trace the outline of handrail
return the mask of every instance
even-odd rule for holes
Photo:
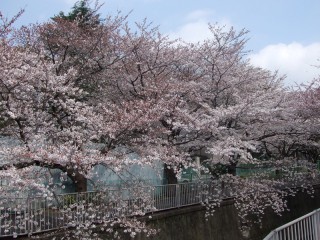
[[[277,228],[270,232],[263,240],[278,240],[283,239],[290,240],[301,239],[314,240],[318,240],[320,236],[320,208],[296,219]]]

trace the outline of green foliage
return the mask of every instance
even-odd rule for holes
[[[75,204],[77,202],[76,199],[76,195],[64,195],[63,198],[63,202],[65,206],[70,206],[68,205]]]
[[[67,14],[66,14],[62,11],[57,15],[52,18],[55,21],[59,21],[57,20],[61,19],[73,22],[74,21],[78,21],[79,25],[83,27],[89,26],[91,27],[99,25],[101,21],[99,17],[99,14],[97,14],[97,9],[91,9],[89,5],[88,0],[83,0],[76,2],[71,11]]]

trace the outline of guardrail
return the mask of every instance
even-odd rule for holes
[[[197,183],[196,182],[167,185],[114,189],[108,189],[107,191],[61,194],[50,200],[45,197],[12,198],[0,198],[0,237],[9,236],[16,237],[20,235],[29,235],[57,229],[65,227],[70,227],[95,222],[100,223],[108,219],[145,213],[181,207],[201,203],[207,194],[214,194],[216,183],[210,182]]]
[[[267,235],[263,240],[320,240],[320,208],[314,211],[301,217],[282,226],[274,230]]]

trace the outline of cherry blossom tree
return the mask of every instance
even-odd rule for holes
[[[210,171],[214,176],[221,175],[221,166],[225,166],[224,175],[219,177],[220,184],[217,196],[209,196],[208,203],[208,209],[216,207],[219,202],[213,198],[226,197],[231,192],[236,196],[235,201],[244,224],[249,225],[247,216],[251,213],[258,217],[257,222],[261,220],[265,207],[271,207],[280,214],[286,209],[286,203],[285,196],[295,193],[297,186],[305,187],[308,192],[313,193],[310,189],[311,183],[320,175],[315,169],[315,165],[308,162],[303,163],[299,160],[306,159],[301,153],[318,149],[314,136],[310,134],[311,121],[305,122],[297,110],[299,100],[293,91],[289,91],[282,87],[283,77],[265,70],[251,66],[245,58],[245,30],[238,32],[233,29],[226,30],[218,26],[209,26],[212,33],[212,38],[197,45],[190,45],[190,49],[193,53],[188,66],[193,68],[191,80],[192,84],[192,94],[186,95],[182,111],[194,125],[188,129],[183,127],[178,116],[174,116],[172,127],[178,125],[174,130],[178,129],[175,141],[180,144],[181,139],[189,139],[181,147],[196,155],[201,151],[206,153],[206,163]],[[266,171],[248,176],[245,180],[235,175],[236,165],[249,163],[254,166],[268,169]],[[227,188],[227,195],[223,193]]]
[[[156,124],[156,120],[176,101],[170,92],[170,83],[166,77],[171,75],[172,58],[176,57],[172,49],[166,47],[166,39],[157,33],[156,29],[147,30],[145,23],[138,27],[140,32],[133,34],[125,24],[118,25],[118,18],[100,26],[99,32],[102,36],[99,48],[89,49],[79,48],[89,41],[83,35],[83,29],[75,22],[53,23],[23,29],[17,32],[9,32],[3,35],[1,45],[1,122],[1,135],[8,136],[15,140],[15,144],[10,146],[1,146],[1,153],[5,161],[1,166],[1,176],[8,179],[12,187],[20,188],[15,190],[37,189],[46,192],[46,195],[54,193],[40,182],[34,166],[59,169],[76,183],[76,192],[86,191],[86,182],[92,175],[92,168],[98,164],[106,166],[116,172],[134,163],[128,155],[131,151],[139,154],[139,165],[151,164],[162,156],[169,158],[173,151],[161,146],[162,129]],[[51,44],[58,50],[53,53],[41,38],[46,30],[57,27],[55,23],[59,25],[59,29],[66,24],[71,35]],[[112,220],[108,219],[105,223],[108,229],[116,223],[141,229],[145,225],[134,219],[128,220],[126,216],[118,215]],[[73,44],[73,52],[68,50],[72,34],[76,35],[80,45]],[[143,59],[147,47],[154,48],[154,58]],[[86,54],[84,63],[80,49]],[[117,27],[121,27],[122,33],[117,32]],[[135,214],[144,214],[139,210]],[[110,37],[108,31],[114,33]],[[104,40],[106,45],[100,46]],[[2,192],[9,189],[1,188]],[[92,78],[97,82],[91,83]],[[95,87],[94,92],[91,87]]]
[[[31,165],[58,168],[68,173],[69,177],[77,183],[77,192],[86,190],[85,176],[94,165],[100,164],[121,169],[120,161],[128,163],[128,151],[139,153],[142,162],[150,163],[171,154],[167,148],[162,147],[163,155],[159,151],[161,144],[161,128],[155,123],[176,100],[171,90],[176,88],[169,78],[179,53],[174,53],[166,39],[157,33],[157,29],[147,30],[146,22],[138,27],[140,33],[131,33],[127,25],[121,25],[124,34],[117,33],[120,21],[117,17],[99,28],[92,37],[74,22],[65,21],[50,23],[17,33],[18,41],[29,46],[20,48],[9,46],[13,57],[12,62],[22,62],[17,67],[22,76],[6,76],[3,84],[7,91],[3,93],[3,114],[8,125],[2,129],[5,134],[15,134],[22,142],[25,148],[26,154],[20,151],[23,161],[18,163],[14,163],[15,167],[22,168]],[[48,32],[54,32],[53,27],[58,29],[58,38],[42,39]],[[94,142],[99,144],[99,150],[87,147]],[[12,79],[17,80],[23,79],[25,84],[8,82]],[[124,153],[114,150],[121,146],[127,149]],[[96,40],[95,49],[86,43]],[[58,160],[45,157],[48,151]],[[154,49],[154,55],[147,54],[146,49]],[[11,99],[15,99],[16,109],[12,106]],[[71,166],[76,162],[77,171]],[[34,32],[39,38],[31,36]],[[13,163],[2,167],[7,168]],[[30,160],[26,160],[27,154]],[[16,157],[15,153],[10,155]],[[116,157],[118,161],[113,161]]]
[[[66,176],[72,180],[78,193],[87,191],[87,181],[94,178],[94,166],[103,165],[117,174],[134,164],[154,167],[160,160],[164,163],[169,182],[175,183],[184,167],[198,167],[191,159],[204,152],[206,156],[205,163],[214,180],[216,194],[208,196],[204,202],[210,214],[223,197],[233,195],[244,223],[249,209],[260,217],[267,206],[279,213],[287,208],[283,196],[294,193],[285,189],[307,184],[311,174],[319,174],[309,164],[306,171],[296,171],[294,165],[302,152],[309,147],[318,150],[317,105],[319,88],[315,87],[297,93],[285,90],[281,84],[283,77],[249,64],[245,49],[247,30],[227,29],[218,25],[209,25],[213,37],[200,43],[192,44],[171,40],[145,21],[137,24],[132,31],[126,17],[119,15],[102,20],[97,13],[98,8],[91,11],[87,5],[87,1],[83,1],[68,15],[61,13],[47,23],[14,29],[10,28],[13,22],[3,18],[0,30],[0,136],[9,138],[14,144],[0,146],[0,155],[3,159],[0,168],[0,176],[10,180],[16,191],[36,189],[38,193],[51,197],[54,193],[52,178],[48,172],[43,173],[42,169],[60,169],[62,181],[59,186],[63,188]],[[103,223],[110,232],[116,224],[132,229],[145,229],[145,223],[118,215],[111,220],[107,218]],[[238,164],[266,165],[272,170],[243,178],[236,176],[235,168]],[[144,211],[137,209],[132,215],[142,215],[153,207],[151,201],[142,191],[136,191],[137,198],[144,199]],[[49,184],[40,183],[39,178],[46,178]],[[136,154],[139,159],[132,160],[130,153]],[[281,177],[276,173],[273,169],[281,169]],[[226,171],[218,171],[221,165]],[[3,193],[8,188],[0,188]]]

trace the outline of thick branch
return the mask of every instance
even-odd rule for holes
[[[65,172],[66,170],[67,172],[67,167],[60,164],[54,163],[45,162],[37,160],[32,160],[34,161],[25,162],[11,163],[5,164],[0,166],[0,170],[7,170],[13,167],[20,169],[32,166],[39,166],[54,169],[59,169]]]

